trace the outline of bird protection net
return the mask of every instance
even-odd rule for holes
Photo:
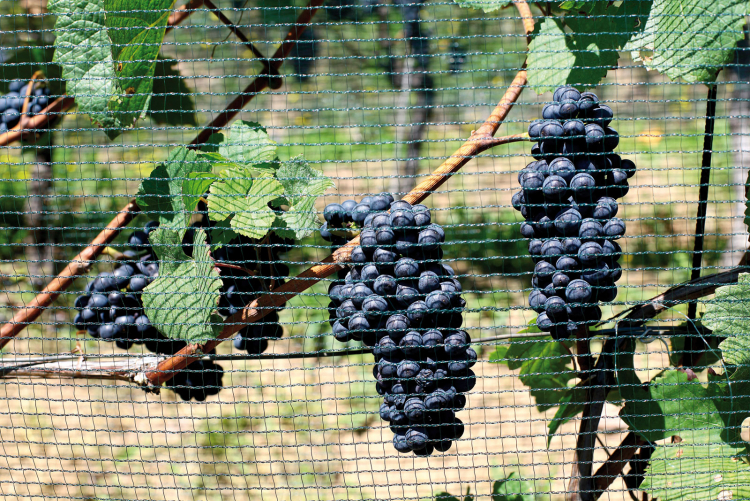
[[[747,201],[750,101],[747,3],[734,0],[507,1],[247,0],[20,0],[0,3],[0,429],[0,500],[336,500],[737,500],[750,498],[750,281],[747,275]]]

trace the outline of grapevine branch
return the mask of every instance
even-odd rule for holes
[[[258,321],[271,311],[326,277],[343,268],[343,264],[349,260],[352,251],[359,243],[358,236],[326,258],[319,264],[313,266],[274,291],[274,295],[264,295],[250,303],[240,312],[228,318],[219,336],[204,343],[190,344],[171,357],[159,363],[157,368],[146,373],[146,378],[151,385],[159,386],[172,378],[175,373],[185,368],[202,354],[211,351],[224,340],[241,330],[245,325]],[[462,167],[478,154],[494,146],[511,142],[528,140],[528,134],[521,134],[495,139],[494,135],[525,87],[527,79],[525,67],[519,71],[502,98],[487,119],[456,152],[452,155],[429,176],[406,195],[402,199],[414,205],[423,201]],[[528,4],[524,1],[514,3],[522,16],[525,30],[529,33],[533,30],[533,22]],[[193,144],[202,142],[197,139]]]
[[[707,99],[707,103],[701,174],[699,186],[699,199],[697,209],[695,238],[692,260],[691,281],[700,278],[704,240],[711,169],[712,147],[716,109],[717,85],[713,84],[709,88]],[[697,311],[697,302],[691,302],[688,306],[688,319],[695,319]]]
[[[43,377],[42,372],[52,372],[59,375],[61,370],[65,374],[67,369],[56,364],[75,360],[87,362],[86,370],[80,369],[74,375],[66,374],[71,378],[97,378],[101,375],[107,376],[111,373],[116,373],[116,379],[127,381],[133,380],[133,376],[147,368],[156,366],[159,361],[163,360],[164,356],[123,355],[115,357],[111,355],[83,354],[74,352],[52,355],[25,357],[13,357],[6,360],[0,360],[0,377],[38,376]],[[225,361],[315,359],[367,354],[373,350],[369,347],[302,352],[249,354],[209,354],[201,356],[201,360]],[[660,328],[642,327],[631,329],[603,329],[590,334],[605,337],[617,335],[627,338],[635,338],[643,336],[673,336],[687,333],[688,329],[681,327],[665,327]],[[519,333],[513,332],[471,340],[471,345],[511,344],[521,340],[538,338],[539,333]],[[119,359],[113,362],[101,360],[114,358]],[[602,475],[599,470],[596,475]]]
[[[625,466],[635,454],[638,449],[647,442],[633,432],[627,434],[618,447],[609,457],[597,470],[595,474],[595,487],[594,498],[598,499],[601,495],[622,472]]]
[[[210,0],[203,0],[203,2],[209,10],[217,16],[219,20],[223,22],[232,33],[245,44],[245,45],[253,54],[257,59],[265,60],[265,57],[235,24]],[[271,70],[268,67],[266,72],[270,74]],[[267,60],[265,63],[268,66]]]

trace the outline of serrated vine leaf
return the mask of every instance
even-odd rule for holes
[[[112,57],[115,71],[117,91],[108,102],[109,108],[117,117],[119,121],[127,126],[132,126],[143,116],[148,109],[153,86],[153,79],[156,62],[166,30],[167,22],[175,0],[103,0],[106,13],[105,22],[111,43]]]
[[[737,417],[725,392],[716,382],[711,382],[706,386],[696,379],[692,379],[686,371],[676,370],[667,370],[652,380],[645,388],[639,385],[627,384],[620,384],[620,394],[627,401],[619,415],[630,427],[648,441],[653,442],[677,435],[681,437],[683,441],[697,443],[710,441],[721,442],[727,431],[728,421]]]
[[[632,51],[634,59],[642,61],[647,68],[656,70],[674,80],[680,78],[688,82],[713,82],[721,68],[733,59],[733,51],[738,41],[744,38],[743,27],[748,10],[747,2],[743,0],[654,0],[649,17],[642,32],[631,40],[624,49]]]
[[[151,173],[149,177],[144,179],[140,185],[136,200],[143,212],[153,219],[159,220],[161,227],[176,229],[188,227],[194,207],[185,207],[186,198],[183,196],[184,184],[190,177],[191,173],[210,173],[212,169],[210,164],[201,159],[196,152],[183,147],[179,147],[173,150],[165,164],[158,165]],[[188,185],[199,191],[203,186]],[[200,190],[199,195],[205,192]]]
[[[191,342],[201,342],[215,337],[221,329],[221,319],[214,311],[219,299],[221,284],[220,276],[209,253],[205,232],[201,229],[197,229],[194,234],[193,258],[188,257],[182,250],[182,240],[185,230],[174,230],[161,227],[151,233],[151,241],[160,260],[160,274],[144,291],[142,297],[145,312],[153,325],[166,337]]]
[[[719,345],[725,362],[734,365],[750,365],[750,274],[739,274],[738,283],[717,288],[715,296],[706,306],[706,311],[702,320],[704,325],[713,331],[713,335],[727,338]]]
[[[750,466],[746,461],[747,457],[744,448],[734,447],[725,443],[695,444],[682,442],[675,444],[663,444],[653,454],[641,488],[649,493],[650,498],[662,501],[715,500],[724,501],[746,499],[750,498]]]
[[[458,5],[465,8],[480,9],[487,13],[496,11],[510,4],[510,0],[455,0]]]
[[[276,218],[276,213],[267,205],[283,194],[283,186],[274,178],[267,176],[257,177],[256,173],[249,169],[228,169],[222,173],[223,179],[214,183],[208,200],[209,216],[212,220],[221,221],[231,218],[230,227],[236,232],[251,238],[261,238],[271,229]]]
[[[651,1],[629,0],[618,5],[604,1],[590,2],[589,12],[575,12],[567,14],[564,18],[547,18],[537,25],[530,45],[527,63],[529,83],[537,93],[551,91],[559,85],[568,84],[584,87],[596,85],[606,75],[608,70],[616,67],[620,50],[644,21],[650,7]]]
[[[275,232],[283,238],[300,239],[312,233],[320,225],[314,205],[318,197],[334,186],[333,182],[319,171],[310,167],[308,163],[300,158],[295,158],[283,164],[276,173],[277,178],[284,188],[284,199],[279,203],[289,207],[279,214]]]
[[[110,41],[105,24],[104,0],[48,0],[48,10],[57,16],[55,27],[55,44],[56,48],[53,61],[62,67],[62,77],[67,83],[66,93],[75,97],[79,112],[89,114],[93,123],[106,130],[111,139],[119,135],[124,126],[118,119],[109,112],[108,104],[110,97],[117,93],[116,76],[110,45]]]
[[[277,162],[277,149],[276,142],[270,139],[265,128],[256,122],[236,121],[225,132],[212,134],[201,149],[207,152],[218,152],[222,157],[238,164],[260,164]]]
[[[510,370],[520,370],[519,378],[524,385],[530,388],[530,392],[533,397],[540,412],[544,412],[554,406],[559,405],[569,390],[568,382],[575,377],[570,353],[563,344],[552,340],[550,336],[541,336],[537,338],[525,338],[514,341],[508,348],[502,347],[490,355],[490,361],[506,363]]]

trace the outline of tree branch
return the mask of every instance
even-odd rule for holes
[[[625,466],[635,454],[638,449],[647,442],[633,432],[627,434],[618,447],[609,457],[603,465],[599,467],[595,474],[595,486],[594,499],[598,499],[622,472]]]
[[[265,65],[268,66],[268,63],[265,57],[244,34],[219,8],[215,6],[211,0],[202,0],[206,7],[218,17],[236,37],[242,41],[245,45],[253,54],[257,58],[263,60]],[[267,73],[270,73],[270,68],[267,68]]]
[[[713,294],[719,286],[736,283],[740,273],[748,272],[748,266],[739,266],[725,272],[709,275],[670,287],[667,291],[652,298],[647,303],[634,306],[598,324],[601,325],[612,322],[617,322],[620,317],[626,316],[618,323],[624,323],[631,327],[641,325],[666,310],[676,305]]]
[[[264,295],[252,302],[241,311],[226,320],[226,325],[218,337],[201,344],[190,344],[172,357],[160,363],[156,369],[148,372],[146,376],[152,385],[159,386],[170,379],[178,371],[183,369],[195,360],[196,356],[211,351],[220,343],[240,330],[246,325],[257,321],[271,311],[324,278],[343,268],[343,263],[348,261],[352,251],[359,243],[358,236],[318,264],[313,266],[294,279],[290,280],[271,294]],[[402,199],[416,205],[424,200],[464,165],[478,154],[497,144],[492,137],[509,112],[527,83],[526,70],[522,69],[518,73],[500,101],[483,125],[452,155],[428,177]],[[524,18],[525,30],[533,29],[530,10],[526,1],[519,1],[514,4]],[[508,143],[512,140],[525,140],[525,134],[509,136]]]

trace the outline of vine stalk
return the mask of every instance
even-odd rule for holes
[[[700,278],[703,253],[707,208],[711,170],[712,148],[716,110],[717,84],[709,85],[706,107],[706,117],[701,171],[699,187],[699,197],[697,209],[694,248],[692,259],[691,281]],[[691,301],[688,306],[688,319],[695,319],[697,311],[697,301]]]

